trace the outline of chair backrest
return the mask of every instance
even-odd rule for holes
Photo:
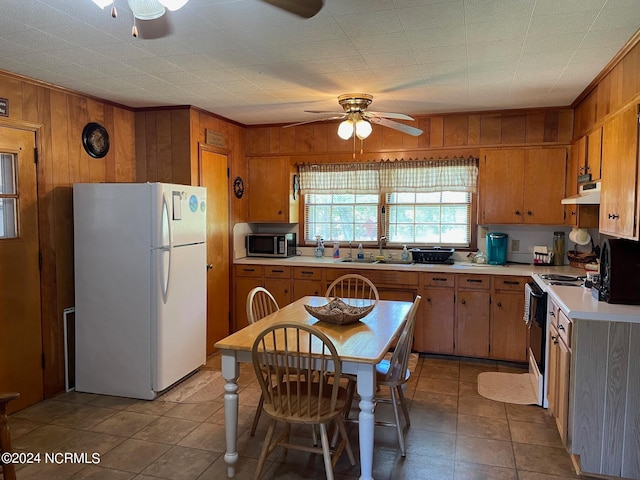
[[[21,395],[18,393],[12,392],[10,393],[0,393],[0,453],[8,452],[12,452],[10,431],[9,431],[7,423],[7,406],[10,401],[18,399]],[[16,465],[10,462],[4,465],[0,461],[0,476],[7,480],[16,480],[15,466]]]
[[[415,324],[415,320],[419,304],[421,300],[421,296],[417,295],[407,315],[404,327],[398,340],[390,361],[385,380],[387,381],[400,380],[404,378],[407,370],[413,342]]]
[[[257,336],[252,348],[252,359],[255,372],[263,394],[265,411],[284,420],[300,423],[316,423],[339,412],[337,405],[339,382],[329,382],[331,376],[324,373],[333,372],[339,378],[342,366],[335,347],[329,338],[314,326],[296,323],[280,323],[268,327]]]
[[[373,304],[377,304],[379,300],[379,294],[377,289],[371,280],[359,274],[346,274],[336,279],[328,288],[326,292],[325,297],[329,299],[336,297],[340,298],[346,303],[357,306],[367,306]]]
[[[263,287],[256,287],[250,291],[247,297],[246,309],[247,317],[249,324],[252,324],[270,314],[280,309],[277,302],[271,293]]]

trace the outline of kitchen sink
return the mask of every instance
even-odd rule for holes
[[[343,263],[357,263],[370,264],[377,263],[378,261],[372,258],[359,259],[349,258],[344,258],[337,261]]]
[[[410,265],[414,263],[414,262],[409,260],[391,259],[385,259],[383,260],[378,260],[374,263],[380,264],[384,264],[403,265]]]

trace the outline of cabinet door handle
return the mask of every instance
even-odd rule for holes
[[[461,300],[461,304],[464,304],[462,305],[466,304],[466,301],[465,300]]]
[[[466,279],[467,282],[472,283],[482,283],[482,280],[476,279]]]
[[[282,270],[274,270],[276,269],[270,271],[273,273],[284,273],[284,271]]]
[[[282,215],[283,211],[282,213],[282,210],[279,210],[277,214],[280,215]]]
[[[617,214],[610,214],[612,213],[608,214],[608,218],[614,220],[618,219],[619,217],[619,215]]]
[[[549,315],[553,317],[555,316],[555,315],[554,311],[549,311]]]
[[[534,215],[533,214],[532,211],[527,211],[527,215],[530,216]]]
[[[432,301],[431,298],[427,298],[427,302],[430,303]]]
[[[290,293],[289,292],[288,289],[285,289],[284,292],[286,294]]]
[[[498,305],[496,306],[501,308],[502,306],[503,305],[499,302],[496,304]]]
[[[301,271],[301,274],[306,275],[312,275],[315,273],[312,271]]]
[[[521,283],[518,281],[510,281],[507,280],[503,281],[503,284],[508,285],[518,285]]]
[[[565,329],[564,325],[560,324],[559,326],[558,324],[558,330],[565,330]]]
[[[255,269],[249,268],[245,268],[244,267],[243,272],[255,272]]]
[[[520,215],[521,214],[519,210],[516,210],[515,213],[516,215]]]
[[[446,282],[447,280],[447,278],[437,277],[433,277],[432,279],[433,281]]]

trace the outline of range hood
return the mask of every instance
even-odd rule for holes
[[[599,182],[593,182],[582,184],[580,185],[578,194],[560,200],[562,204],[581,204],[600,205],[600,197],[601,183]]]

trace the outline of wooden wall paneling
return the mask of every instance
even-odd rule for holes
[[[480,145],[480,114],[474,115],[468,115],[468,132],[467,145]]]
[[[596,88],[596,122],[602,121],[610,112],[611,86],[611,72],[601,80],[601,81]]]
[[[114,106],[110,105],[104,105],[104,124],[110,136],[110,146],[109,153],[104,158],[104,172],[103,181],[108,182],[115,182],[116,178],[116,170],[117,152],[116,146],[119,144],[116,130],[115,129]]]
[[[147,155],[147,116],[145,112],[138,112],[134,114],[135,120],[135,160],[135,180],[138,182],[148,181],[148,164],[149,158]]]
[[[418,117],[418,128],[423,129],[423,134],[418,137],[418,144],[419,148],[429,148],[431,144],[431,118],[427,117]]]
[[[197,164],[197,157],[192,160],[190,149],[190,112],[188,108],[177,110],[171,110],[168,112],[170,119],[170,135],[169,139],[171,148],[171,181],[174,183],[192,185],[194,179],[197,183],[197,175],[193,176],[191,167],[194,162]]]
[[[501,144],[510,144],[525,143],[526,139],[526,114],[522,114],[508,115],[506,114],[502,116],[501,123]]]
[[[353,140],[346,141],[341,139],[337,134],[337,129],[339,124],[336,122],[330,122],[325,124],[326,128],[327,144],[327,148],[326,153],[332,153],[352,151],[353,145]],[[375,134],[373,131],[370,137]],[[376,127],[374,125],[374,132]]]
[[[38,94],[41,88],[36,85],[28,82],[22,82],[22,120],[38,124]]]
[[[57,121],[64,121],[67,125],[67,142],[68,146],[71,184],[78,182],[86,182],[90,181],[90,175],[88,159],[90,158],[83,148],[81,137],[84,126],[88,123],[87,104],[87,99],[73,95],[67,95],[67,117],[57,119]]]
[[[574,137],[580,136],[586,133],[596,122],[596,92],[594,91],[589,94],[575,109],[575,115],[576,123],[574,131]]]
[[[498,114],[487,114],[481,116],[480,145],[495,145],[501,143],[501,116]]]
[[[362,146],[363,152],[368,152],[379,151],[383,149],[383,139],[387,132],[388,128],[373,124],[372,127],[372,132],[369,137],[367,137],[361,145],[361,141],[356,136],[355,148],[355,152],[359,153]],[[352,138],[348,141],[339,140],[344,146],[342,150],[344,152],[354,152],[354,144]],[[338,123],[336,123],[333,135],[337,136]],[[329,129],[329,135],[332,135],[331,129]]]
[[[627,393],[627,378],[629,366],[629,341],[630,323],[610,322],[607,364],[607,377],[604,419],[604,437],[602,457],[603,461],[601,473],[614,476],[619,476],[624,444],[624,436]]]
[[[634,97],[638,93],[640,92],[640,45],[636,45],[623,59],[621,63],[622,70],[621,95],[623,103]]]
[[[404,150],[417,149],[419,145],[419,137],[424,135],[424,133],[418,137],[406,134],[402,134],[402,143],[401,148]],[[407,121],[406,123],[411,126],[418,128],[421,128],[418,126],[418,122]]]
[[[328,125],[324,123],[313,125],[313,142],[312,153],[324,153],[328,152]]]
[[[146,149],[145,154],[147,170],[147,181],[152,182],[160,181],[159,169],[158,144],[157,135],[158,137],[157,124],[157,119],[158,113],[154,111],[145,113],[145,127]]]
[[[297,127],[289,127],[291,128],[276,127],[279,136],[280,142],[279,149],[278,153],[285,154],[294,154],[296,151],[296,138],[298,134],[298,130],[303,126]],[[272,134],[274,133],[272,130]]]
[[[381,146],[382,150],[397,149],[402,149],[403,145],[403,135],[400,131],[393,129],[385,127],[379,127],[375,126],[372,128],[379,128],[381,133]],[[364,143],[368,143],[366,139]]]
[[[610,111],[614,112],[620,109],[623,105],[622,87],[623,77],[623,63],[621,62],[609,73],[610,79],[610,94],[609,103]]]
[[[567,144],[571,142],[573,138],[574,126],[574,114],[573,109],[563,109],[558,112],[558,135],[557,140],[558,142]]]
[[[526,143],[542,143],[544,140],[544,126],[545,112],[528,112],[526,115]]]
[[[246,149],[248,154],[259,156],[262,155],[266,155],[270,153],[270,127],[260,127],[258,128],[251,128],[247,137],[247,145]]]
[[[440,147],[444,146],[444,120],[442,116],[431,117],[430,132],[430,147]]]
[[[276,154],[280,153],[281,149],[280,142],[280,127],[269,127],[269,153]],[[295,126],[294,129],[295,131]]]
[[[117,182],[129,182],[140,181],[138,178],[136,147],[137,136],[135,128],[137,121],[136,115],[131,111],[120,108],[113,108],[113,127],[114,143],[111,148],[113,148],[113,178],[110,177],[106,180]]]
[[[173,182],[173,151],[171,130],[172,132],[171,111],[157,111],[155,117],[156,138],[157,148],[156,146],[157,164],[157,182]]]
[[[469,115],[453,115],[451,116],[444,117],[443,122],[443,146],[459,146],[468,144],[469,128]]]
[[[23,82],[16,78],[2,75],[0,78],[0,89],[3,98],[7,98],[9,102],[9,119],[17,121],[24,120],[23,113],[23,103],[22,92]]]
[[[545,114],[544,131],[543,142],[557,142],[559,137],[558,135],[559,127],[559,116],[558,112],[554,110],[555,111],[547,111]]]
[[[626,422],[625,432],[622,469],[621,476],[628,478],[636,478],[640,477],[640,370],[635,364],[628,371],[628,385],[626,403],[626,410],[627,418],[634,420]],[[630,324],[630,330],[629,345],[630,349],[629,354],[629,359],[635,359],[640,358],[640,325],[636,324]]]
[[[92,99],[87,99],[87,122],[95,122],[104,126],[109,133],[110,137],[110,143],[113,142],[113,126],[105,121],[105,108],[113,109],[112,105],[107,107],[102,103]],[[106,169],[107,157],[112,157],[113,155],[111,148],[105,157],[98,159],[91,157],[87,155],[82,157],[86,159],[89,175],[87,181],[93,183],[104,182],[106,177]],[[85,123],[81,126],[84,130]],[[83,147],[83,153],[85,153]]]
[[[313,152],[314,142],[314,126],[311,124],[307,124],[305,125],[301,125],[297,127],[290,127],[283,130],[295,130],[295,146],[294,150],[296,154]]]

